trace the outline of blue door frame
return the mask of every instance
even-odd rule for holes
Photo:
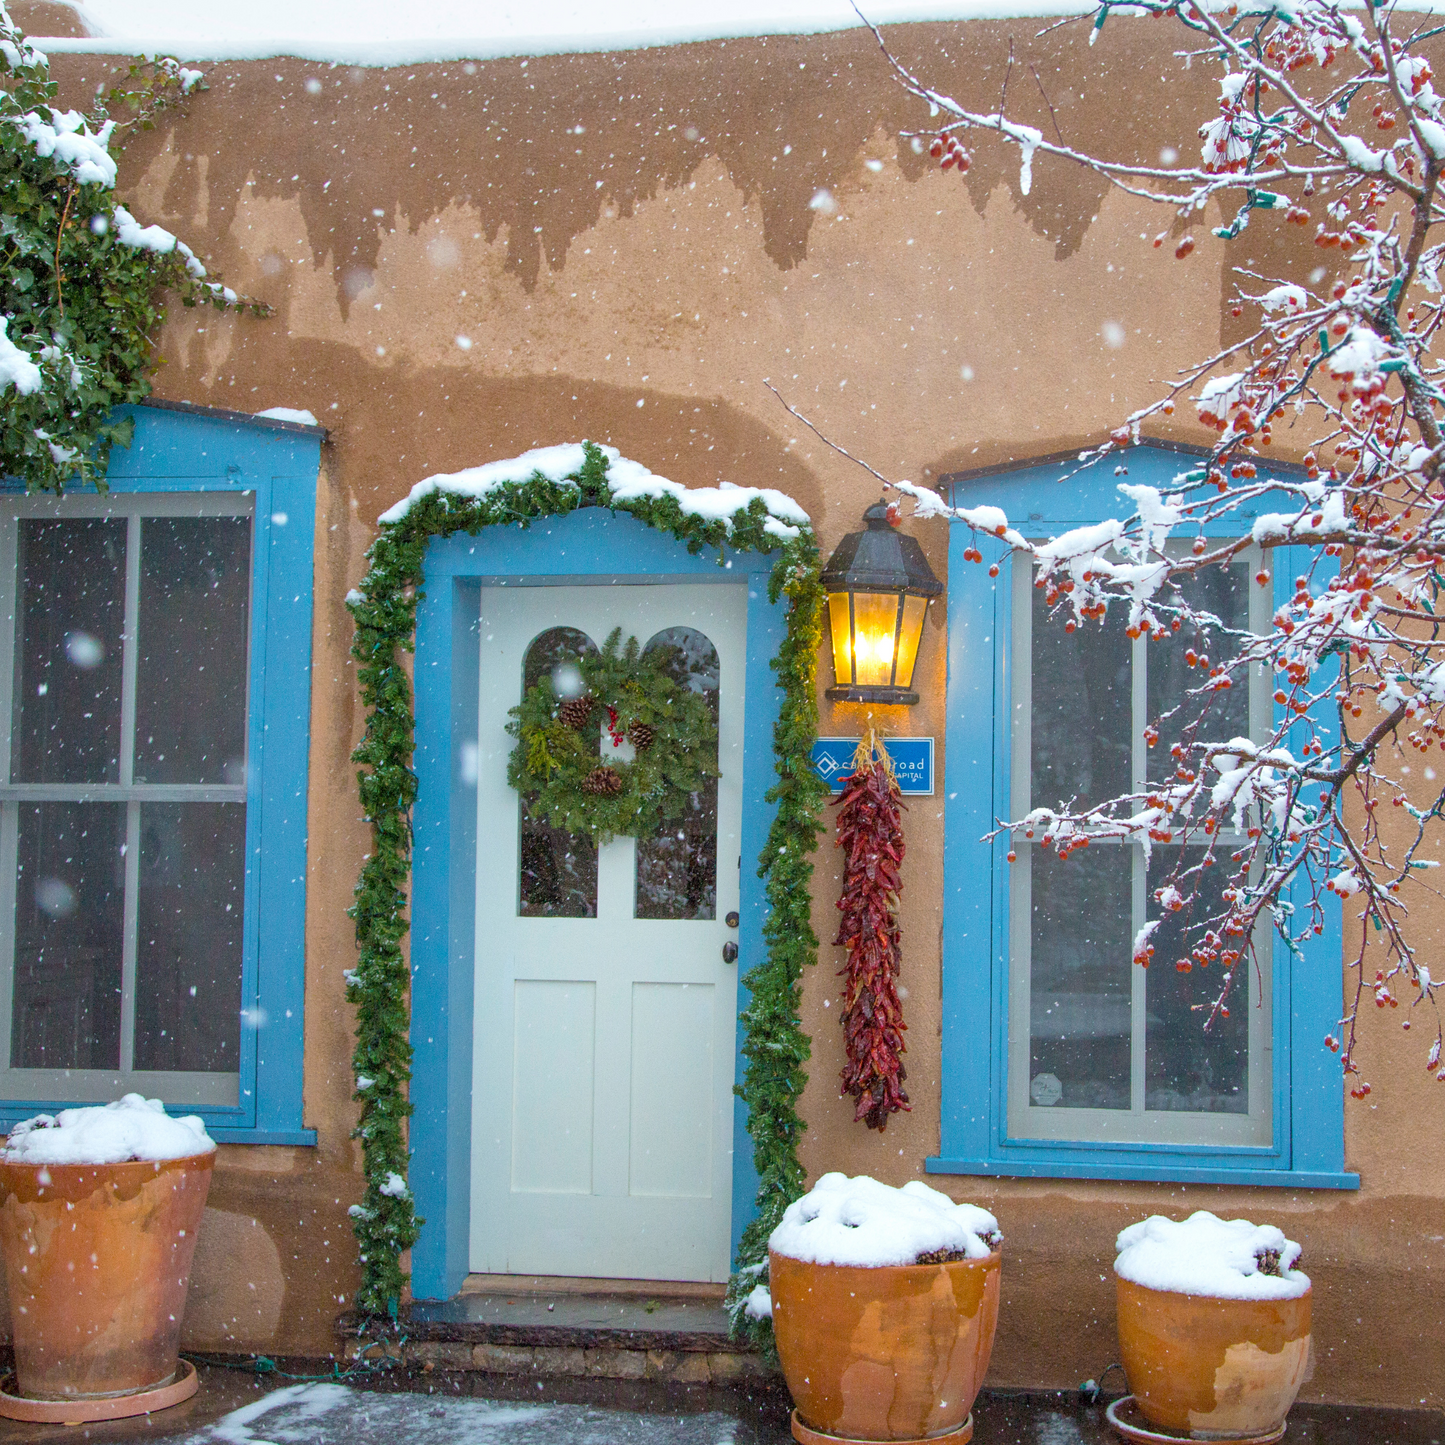
[[[769,603],[767,583],[773,557],[710,548],[691,556],[683,544],[629,516],[589,507],[563,516],[433,540],[425,557],[426,595],[418,610],[415,676],[417,802],[415,806],[411,940],[413,1061],[410,1186],[424,1224],[412,1254],[412,1291],[418,1299],[445,1299],[457,1293],[467,1274],[470,1203],[475,881],[477,858],[475,782],[467,782],[462,750],[477,731],[480,590],[483,586],[702,583],[748,587],[739,976],[763,958],[764,889],[755,868],[776,808],[763,799],[774,778],[772,739],[782,700],[770,664],[785,636],[786,602]],[[731,1251],[753,1214],[757,1184],[742,1100],[734,1100]],[[739,982],[739,1014],[749,997]]]

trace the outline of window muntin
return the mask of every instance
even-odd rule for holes
[[[1147,971],[1131,963],[1131,938],[1158,910],[1151,891],[1172,866],[1179,845],[1155,844],[1148,864],[1141,845],[1100,842],[1064,861],[1024,838],[1014,839],[1017,861],[1009,867],[1008,1136],[1013,1139],[1188,1145],[1268,1146],[1272,1143],[1270,939],[1258,937],[1259,972],[1232,995],[1230,1015],[1203,1032],[1193,1005],[1210,996],[1210,975],[1176,973],[1173,919],[1155,932],[1156,964]],[[1092,623],[1066,634],[1061,621],[1051,621],[1027,559],[1015,559],[1012,586],[1012,666],[1011,815],[1068,800],[1085,807],[1145,786],[1167,768],[1175,727],[1166,720],[1153,750],[1143,743],[1144,728],[1199,674],[1182,663],[1187,645],[1221,658],[1230,628],[1258,630],[1268,622],[1269,592],[1251,580],[1261,563],[1250,550],[1231,565],[1227,578],[1209,574],[1190,584],[1190,601],[1213,612],[1224,625],[1199,638],[1178,634],[1163,644],[1127,639],[1122,608],[1115,604],[1102,627]],[[1231,688],[1207,725],[1210,736],[1266,735],[1269,712],[1267,680],[1259,670],[1246,687]],[[1225,829],[1218,838],[1224,861],[1237,834]]]
[[[182,1106],[235,1107],[239,1102],[243,898],[245,882],[247,699],[251,621],[253,496],[231,493],[8,498],[0,512],[0,614],[17,620],[0,642],[0,778],[0,1096],[101,1101],[131,1088]]]

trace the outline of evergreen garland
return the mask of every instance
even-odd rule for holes
[[[763,926],[768,955],[742,980],[753,996],[744,1014],[746,1071],[737,1091],[747,1103],[759,1183],[758,1216],[744,1233],[730,1293],[735,1325],[771,1346],[768,1323],[744,1319],[742,1303],[766,1269],[766,1241],[785,1207],[804,1190],[796,1144],[804,1127],[796,1112],[810,1046],[799,1022],[801,968],[815,962],[818,942],[810,922],[810,886],[825,786],[811,770],[810,754],[817,727],[815,681],[823,601],[816,544],[810,528],[785,541],[769,528],[770,517],[760,497],[726,520],[687,514],[674,496],[613,498],[602,448],[584,442],[585,461],[576,473],[558,482],[538,472],[525,481],[500,485],[478,499],[438,490],[415,497],[400,519],[384,524],[367,554],[370,567],[361,589],[347,597],[357,627],[352,649],[367,719],[363,739],[354,753],[363,811],[372,828],[372,850],[363,865],[350,915],[355,921],[360,960],[347,977],[349,1000],[357,1006],[356,1076],[366,1185],[363,1203],[351,1209],[363,1278],[355,1303],[361,1315],[394,1316],[405,1281],[399,1255],[415,1242],[420,1224],[406,1182],[410,1068],[408,970],[403,950],[411,853],[411,809],[416,796],[412,691],[402,654],[412,651],[428,541],[505,522],[521,524],[595,505],[630,515],[681,540],[694,555],[710,548],[778,554],[769,583],[769,600],[788,599],[786,635],[773,666],[783,697],[773,739],[777,781],[766,797],[778,806],[759,865],[770,910]]]
[[[588,653],[577,659],[581,694],[560,700],[548,676],[527,690],[520,707],[511,709],[507,732],[518,740],[508,763],[508,783],[526,798],[529,815],[571,833],[583,833],[602,844],[617,836],[652,837],[663,822],[683,815],[691,799],[718,770],[707,754],[715,749],[717,730],[709,704],[670,668],[672,649],[656,649],[644,656],[634,636],[622,647],[619,627],[607,639],[599,654]],[[599,704],[612,742],[632,741],[636,756],[627,762],[601,759],[592,722]],[[569,707],[580,722],[568,723]]]

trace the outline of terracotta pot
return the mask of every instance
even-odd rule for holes
[[[0,1231],[11,1310],[19,1393],[36,1399],[75,1400],[132,1393],[165,1384],[177,1372],[179,1335],[199,1223],[208,1192],[215,1156],[213,1152],[172,1161],[60,1166],[0,1161]]]
[[[1118,1330],[1124,1370],[1140,1411],[1152,1425],[1198,1440],[1226,1440],[1262,1436],[1280,1428],[1309,1371],[1311,1359],[1311,1298],[1309,1290],[1297,1298],[1277,1300],[1234,1300],[1154,1290],[1117,1278]]]
[[[785,1377],[803,1424],[828,1435],[863,1441],[915,1441],[957,1430],[967,1418],[987,1370],[997,1322],[1000,1293],[1000,1256],[996,1250],[986,1258],[938,1264],[865,1268],[812,1264],[769,1253],[774,1333]]]

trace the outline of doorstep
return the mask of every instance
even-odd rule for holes
[[[535,1278],[499,1279],[473,1276],[458,1296],[448,1301],[412,1301],[405,1309],[391,1339],[369,1346],[355,1337],[348,1339],[348,1355],[380,1348],[400,1363],[414,1368],[529,1376],[564,1376],[666,1381],[688,1384],[731,1384],[775,1374],[755,1349],[730,1337],[722,1287],[675,1287],[627,1281],[599,1288],[599,1281],[558,1281],[559,1288],[538,1288],[544,1281]]]

